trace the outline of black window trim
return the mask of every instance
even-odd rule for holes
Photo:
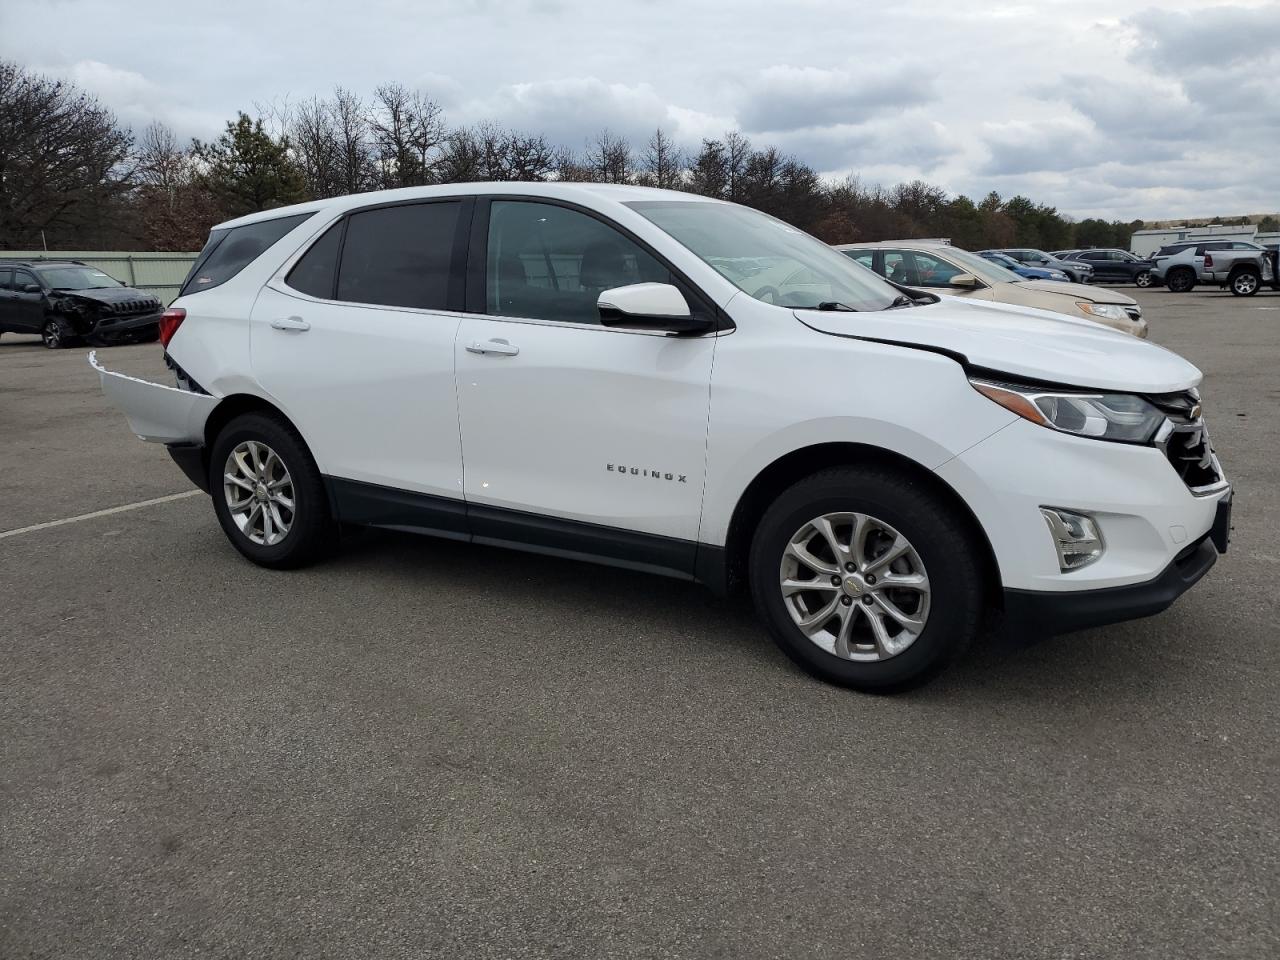
[[[467,255],[469,235],[474,219],[472,211],[478,197],[470,194],[457,195],[415,198],[371,204],[342,211],[338,218],[326,224],[284,263],[276,275],[281,289],[290,295],[316,302],[374,309],[404,311],[432,314],[456,314],[464,312],[465,293],[467,280]],[[446,292],[446,306],[433,308],[371,303],[336,299],[337,285],[345,249],[348,223],[353,215],[394,207],[426,205],[436,203],[460,203],[449,264],[449,281]],[[308,251],[335,227],[340,227],[341,233],[335,264],[332,288],[328,299],[315,297],[291,286],[286,279]]]
[[[626,226],[598,211],[576,202],[543,196],[514,194],[485,194],[476,196],[470,227],[470,237],[466,274],[465,313],[506,321],[552,325],[574,329],[597,330],[623,334],[653,336],[675,336],[666,333],[569,321],[564,322],[532,317],[515,317],[489,313],[487,309],[487,288],[489,213],[493,202],[531,202],[559,207],[589,216],[616,231],[654,259],[670,273],[694,312],[700,311],[713,318],[714,324],[708,332],[694,336],[712,336],[735,329],[732,320],[703,290],[669,260]]]

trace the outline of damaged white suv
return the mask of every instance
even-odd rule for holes
[[[888,282],[803,232],[751,209],[694,196],[615,185],[457,184],[343,197],[253,215],[217,227],[162,324],[162,340],[178,386],[154,385],[99,368],[103,387],[141,438],[164,443],[192,481],[210,493],[217,518],[236,549],[264,567],[298,567],[333,547],[341,524],[363,524],[595,561],[701,582],[723,593],[742,583],[780,647],[805,670],[832,682],[869,690],[901,689],[933,676],[961,651],[998,607],[1016,633],[1060,632],[1158,613],[1203,575],[1227,546],[1231,492],[1201,420],[1198,369],[1163,348],[1059,314],[923,294]]]

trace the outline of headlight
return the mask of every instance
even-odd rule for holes
[[[1146,444],[1152,441],[1165,420],[1165,415],[1145,399],[1134,394],[1066,391],[1056,389],[970,378],[970,382],[977,391],[1014,413],[1036,424],[1074,435],[1128,443]]]
[[[1102,318],[1121,321],[1129,319],[1124,307],[1118,304],[1101,304],[1089,302],[1078,302],[1077,306],[1087,315]]]
[[[1063,271],[1053,270],[1049,274],[1049,279],[1060,280],[1066,280],[1067,276]]]

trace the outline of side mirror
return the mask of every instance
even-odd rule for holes
[[[977,277],[971,274],[962,273],[952,276],[947,282],[949,286],[974,289],[979,286],[979,281]]]
[[[640,283],[603,290],[596,301],[602,325],[613,327],[668,331],[674,333],[702,333],[712,328],[710,320],[693,316],[683,295],[674,285],[658,283]]]
[[[37,294],[42,292],[42,288],[37,284],[26,284],[23,288],[23,292],[30,294],[35,293]]]

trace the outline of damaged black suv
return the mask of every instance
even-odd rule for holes
[[[56,349],[84,339],[99,344],[115,342],[139,342],[157,339],[159,319],[165,307],[155,296],[127,287],[102,271],[77,261],[0,259],[0,333],[7,332],[40,335],[46,347]]]

